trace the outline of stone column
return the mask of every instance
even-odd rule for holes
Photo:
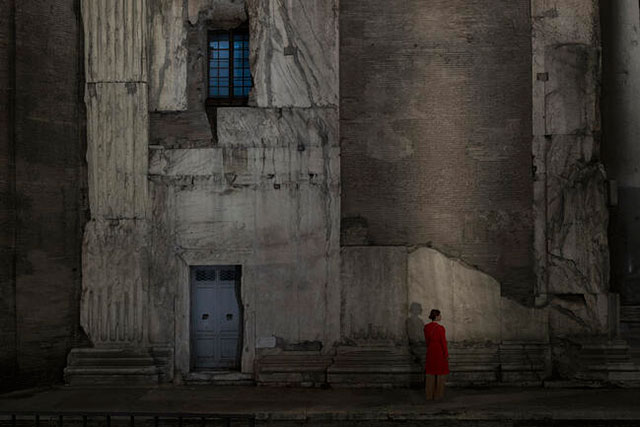
[[[640,206],[640,128],[640,47],[639,43],[640,13],[638,2],[630,0],[620,0],[607,3],[603,13],[603,58],[604,64],[603,101],[603,122],[604,128],[603,155],[610,179],[615,180],[617,187],[617,200],[613,200],[611,236],[612,256],[612,287],[620,292],[622,305],[640,307],[640,222],[637,217]],[[624,328],[634,329],[634,325],[630,322]],[[636,335],[640,340],[640,327]],[[631,314],[628,307],[622,310]],[[636,313],[636,319],[640,312],[636,307]]]
[[[147,183],[148,145],[147,24],[146,0],[121,0],[117,1],[83,0],[82,7],[85,35],[87,130],[88,144],[87,155],[91,219],[85,229],[83,248],[83,288],[81,304],[81,324],[95,347],[137,348],[145,347],[147,331],[148,251],[148,215],[149,207]]]
[[[533,116],[535,185],[534,196],[536,237],[535,246],[539,280],[537,292],[539,304],[550,303],[550,333],[555,336],[576,335],[596,335],[606,333],[608,320],[609,263],[607,233],[608,213],[606,203],[604,167],[600,161],[600,119],[599,115],[600,85],[600,34],[598,1],[570,0],[541,1],[534,0],[532,4],[533,40]]]

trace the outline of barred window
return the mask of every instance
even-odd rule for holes
[[[214,31],[209,33],[208,51],[209,55],[208,66],[208,104],[215,105],[245,105],[247,101],[252,85],[252,81],[249,64],[249,34],[246,26],[232,30],[226,31]]]

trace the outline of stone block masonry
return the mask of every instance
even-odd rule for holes
[[[599,7],[597,1],[533,1],[532,6],[533,32],[533,150],[535,171],[534,194],[534,207],[536,218],[535,256],[538,273],[538,291],[541,304],[550,303],[550,328],[553,336],[607,334],[609,325],[607,295],[609,291],[609,257],[607,235],[608,213],[606,202],[605,183],[606,175],[600,159],[600,53]]]

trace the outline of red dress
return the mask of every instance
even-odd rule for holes
[[[444,375],[449,374],[448,353],[447,344],[445,334],[445,327],[434,321],[425,325],[424,330],[425,339],[427,347],[425,369],[426,374],[433,375]]]

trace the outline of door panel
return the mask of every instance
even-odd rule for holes
[[[222,337],[220,340],[221,348],[220,346],[221,352],[221,359],[226,360],[224,361],[234,360],[237,352],[237,344],[238,342],[236,338],[226,338]]]
[[[238,299],[239,275],[235,266],[192,267],[191,276],[191,305],[192,345],[194,369],[230,369],[239,367],[238,348],[240,341],[241,313]]]
[[[238,320],[239,314],[239,309],[236,301],[235,284],[228,284],[227,283],[219,285],[217,296],[220,302],[220,309],[218,319],[218,323],[221,332],[231,332],[236,333],[239,328]]]
[[[215,292],[215,288],[212,286],[197,286],[194,302],[195,311],[194,311],[196,326],[195,330],[198,332],[210,332],[215,333],[216,322],[214,310]]]

